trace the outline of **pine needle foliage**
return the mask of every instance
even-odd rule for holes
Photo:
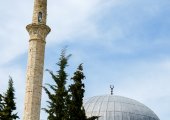
[[[17,120],[15,119],[19,118],[17,114],[18,113],[13,113],[16,109],[16,104],[14,100],[15,100],[15,96],[14,92],[15,92],[13,85],[13,81],[11,77],[10,78],[8,84],[8,88],[5,94],[4,95],[3,97],[1,94],[1,105],[0,118],[3,120]]]
[[[86,119],[89,120],[98,120],[99,116],[93,116],[89,118]]]
[[[84,111],[83,102],[84,92],[85,92],[84,88],[85,86],[83,82],[81,81],[84,80],[85,77],[83,73],[83,68],[82,64],[80,64],[77,69],[77,70],[74,74],[74,75],[71,79],[73,80],[73,84],[71,86],[70,84],[69,91],[71,94],[71,103],[69,107],[70,111],[69,109],[70,116],[70,120],[86,120],[85,109]]]
[[[0,93],[0,113],[2,111],[3,107],[2,99],[2,95]]]
[[[59,68],[59,69],[56,73],[56,74],[49,70],[47,70],[50,74],[52,78],[53,79],[55,84],[53,85],[47,84],[48,88],[47,87],[43,87],[49,98],[48,104],[48,108],[43,108],[48,114],[48,120],[67,120],[67,106],[68,92],[66,89],[65,84],[66,86],[67,76],[68,76],[65,70],[68,65],[68,60],[71,55],[66,56],[65,54],[65,50],[66,49],[62,50],[59,60],[59,63],[58,61],[57,65]]]
[[[2,119],[2,112],[4,105],[2,100],[3,96],[0,94],[0,120]]]
[[[83,82],[83,81],[85,78],[85,76],[83,72],[83,64],[80,64],[77,69],[75,73],[74,72],[74,76],[71,79],[73,80],[73,84],[69,86],[69,91],[71,95],[71,99],[70,102],[71,100],[69,107],[69,113],[70,115],[69,120],[95,120],[99,118],[98,116],[93,116],[89,118],[86,117],[85,110],[83,106],[83,101],[85,90],[85,86]]]
[[[66,87],[67,79],[68,75],[65,70],[68,65],[68,59],[69,59],[71,55],[66,56],[65,54],[66,50],[62,50],[57,66],[59,67],[59,70],[55,73],[52,72],[54,71],[47,70],[51,76],[53,81],[54,81],[54,84],[46,84],[46,87],[43,87],[45,91],[48,96],[49,100],[47,101],[48,105],[47,108],[43,108],[48,115],[48,120],[97,120],[95,119],[99,117],[95,117],[87,118],[85,112],[83,105],[83,100],[85,89],[84,91],[85,86],[83,82],[83,81],[85,78],[83,71],[83,66],[81,63],[78,67],[71,80],[73,80],[73,84],[71,84],[68,88]]]

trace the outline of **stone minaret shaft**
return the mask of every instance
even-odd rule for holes
[[[46,25],[47,9],[47,0],[35,0],[34,4],[34,8],[33,15],[32,24],[27,25],[27,27],[26,28],[30,36],[29,44],[27,72],[26,79],[26,89],[25,98],[24,111],[24,115],[23,120],[39,120],[40,118],[41,97],[42,89],[43,69],[44,63],[44,59],[45,45],[46,41],[45,39],[47,35],[50,31],[50,28]]]

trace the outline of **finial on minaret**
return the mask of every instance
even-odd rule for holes
[[[111,95],[113,95],[113,93],[114,85],[110,85],[111,91]]]

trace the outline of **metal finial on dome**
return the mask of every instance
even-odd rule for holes
[[[114,85],[110,85],[111,91],[111,95],[113,95],[113,93]]]

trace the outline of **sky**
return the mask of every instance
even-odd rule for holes
[[[62,49],[67,45],[67,54],[72,54],[72,56],[69,60],[69,65],[67,69],[69,77],[71,77],[79,64],[83,63],[86,79],[84,80],[86,88],[85,98],[87,98],[98,95],[110,94],[110,85],[115,85],[114,94],[134,99],[144,104],[154,111],[161,120],[169,120],[170,108],[170,87],[170,33],[170,1],[168,0],[48,0],[48,17],[47,24],[51,27],[51,31],[47,38],[44,69],[49,69],[57,72],[58,67],[56,65],[57,62]],[[8,85],[9,76],[13,77],[16,97],[17,110],[20,117],[22,120],[23,115],[25,87],[25,79],[26,73],[29,35],[25,28],[32,20],[33,0],[16,0],[14,1],[7,0],[1,1],[0,8],[0,15],[1,13],[0,23],[0,93],[4,93]],[[43,86],[46,83],[52,83],[52,80],[49,74],[44,70]],[[46,107],[48,98],[43,90],[42,101],[42,107]],[[46,120],[46,113],[41,110],[41,120]]]

